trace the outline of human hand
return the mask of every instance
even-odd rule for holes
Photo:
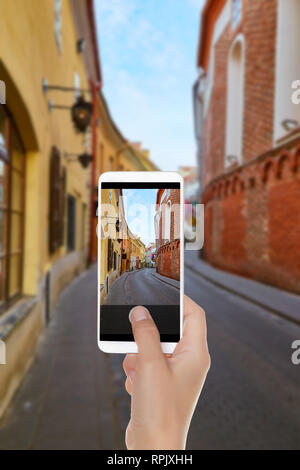
[[[128,449],[133,450],[149,449],[154,450],[184,449],[191,419],[210,366],[210,357],[207,344],[205,312],[198,305],[185,295],[184,306],[184,312],[183,335],[172,356],[166,357],[162,352],[159,333],[155,324],[147,309],[140,306],[133,309],[131,319],[133,334],[138,347],[139,354],[128,354],[125,359],[123,365],[127,377],[125,385],[126,389],[131,396],[131,417],[126,432],[126,444]]]

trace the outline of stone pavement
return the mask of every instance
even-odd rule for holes
[[[119,356],[112,357],[101,352],[97,347],[96,334],[96,268],[94,265],[90,270],[84,273],[69,285],[61,296],[51,321],[40,341],[36,358],[0,425],[0,449],[124,449],[124,430],[128,420],[129,406],[129,397],[124,392],[124,376],[121,366],[123,357]]]

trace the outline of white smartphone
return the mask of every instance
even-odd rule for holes
[[[184,208],[183,179],[177,172],[144,172],[108,172],[101,175],[98,185],[98,267],[98,345],[102,351],[110,353],[135,353],[139,351],[133,337],[129,314],[134,306],[143,305],[148,309],[159,330],[163,353],[172,353],[182,334],[183,312],[183,265],[183,212]]]

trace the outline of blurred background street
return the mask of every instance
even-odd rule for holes
[[[276,315],[213,284],[186,267],[185,272],[185,289],[187,294],[205,308],[207,316],[209,346],[212,359],[212,366],[193,419],[188,439],[188,449],[298,449],[300,444],[299,371],[291,362],[291,343],[299,333],[299,326]],[[124,449],[124,434],[130,415],[130,399],[124,387],[125,377],[122,367],[123,355],[105,355],[98,350],[96,343],[96,271],[95,266],[74,281],[62,294],[53,319],[40,342],[36,359],[10,406],[0,428],[0,449]],[[186,252],[188,262],[194,252]]]

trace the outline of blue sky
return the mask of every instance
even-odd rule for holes
[[[195,153],[196,149],[193,127],[192,86],[197,77],[196,58],[200,19],[200,11],[204,0],[95,0],[96,14],[104,86],[103,90],[111,111],[113,118],[125,137],[133,141],[142,141],[144,147],[150,150],[152,160],[163,170],[176,170],[179,165],[196,165]]]
[[[143,242],[147,245],[151,242],[155,242],[154,220],[157,189],[123,189],[123,197],[126,220],[129,228],[133,234],[139,236]]]

